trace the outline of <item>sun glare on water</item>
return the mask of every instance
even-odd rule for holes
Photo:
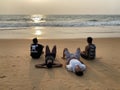
[[[34,27],[35,31],[34,35],[38,36],[42,35],[42,33],[41,29],[44,29],[41,27],[35,27],[35,29]]]
[[[41,22],[41,21],[43,17],[43,15],[32,15],[31,18],[32,19],[34,23],[38,23]]]
[[[36,30],[35,33],[35,35],[41,35],[43,33],[39,30]]]

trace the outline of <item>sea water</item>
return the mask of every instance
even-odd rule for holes
[[[18,38],[27,39],[31,38],[36,37],[43,39],[56,39],[73,38],[85,38],[89,36],[91,36],[95,38],[115,37],[120,37],[120,15],[0,15],[0,38]]]

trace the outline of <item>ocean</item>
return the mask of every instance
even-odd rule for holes
[[[43,39],[52,39],[71,38],[85,38],[89,36],[91,36],[95,38],[114,37],[120,37],[120,15],[0,15],[0,38],[30,38],[37,37]]]

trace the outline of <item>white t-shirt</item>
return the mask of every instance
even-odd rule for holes
[[[66,65],[67,70],[74,72],[75,72],[75,66],[78,65],[79,65],[79,66],[83,72],[86,68],[86,66],[76,59],[72,59],[72,61],[71,59],[68,65]]]

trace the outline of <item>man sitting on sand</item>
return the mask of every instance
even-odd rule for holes
[[[43,50],[44,46],[40,44],[38,44],[38,42],[37,38],[33,38],[33,44],[31,44],[30,50],[31,52],[30,53],[31,57],[35,59],[40,58],[40,57],[43,52]]]
[[[80,48],[77,48],[76,53],[74,54],[70,53],[68,49],[66,47],[63,51],[63,59],[66,59],[66,66],[67,70],[74,72],[76,75],[81,76],[83,75],[83,71],[85,71],[86,67],[86,65],[81,61],[80,60]]]
[[[50,52],[50,50],[48,46],[46,46],[45,59],[45,63],[41,64],[38,64],[34,66],[37,68],[47,68],[58,67],[62,67],[62,64],[56,63],[54,62],[56,57],[56,46],[53,47],[52,52]]]
[[[88,45],[85,47],[85,51],[82,51],[81,53],[81,57],[82,57],[89,60],[95,59],[96,55],[96,48],[95,44],[92,44],[92,39],[93,41],[92,37],[88,37],[87,40]]]

